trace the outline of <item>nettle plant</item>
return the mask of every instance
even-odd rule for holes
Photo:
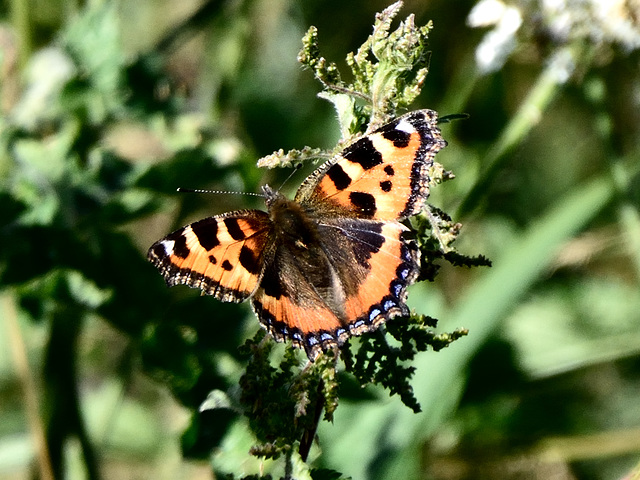
[[[420,405],[414,395],[410,381],[415,371],[410,362],[419,353],[430,349],[438,351],[468,333],[463,327],[449,333],[434,333],[437,320],[427,316],[413,314],[408,317],[393,319],[375,331],[349,341],[340,348],[326,352],[310,363],[298,349],[287,343],[283,354],[274,353],[275,343],[262,329],[241,348],[250,360],[237,388],[227,392],[213,391],[202,407],[203,411],[225,410],[241,413],[256,439],[249,452],[257,457],[275,459],[284,456],[286,477],[292,477],[294,471],[304,467],[320,420],[331,422],[339,401],[339,382],[348,376],[362,387],[372,384],[382,386],[392,395],[398,395],[404,404],[415,412],[420,412]],[[317,28],[311,27],[306,34],[298,59],[322,83],[323,91],[318,95],[334,104],[343,139],[332,152],[308,147],[286,152],[281,150],[259,160],[258,165],[269,168],[298,166],[306,160],[331,158],[347,144],[379,127],[411,104],[419,95],[428,71],[429,53],[426,42],[432,24],[417,27],[411,14],[393,31],[391,25],[403,3],[398,1],[376,16],[373,32],[356,52],[348,54],[346,60],[351,70],[351,81],[346,81],[336,65],[320,55]],[[439,269],[438,262],[444,261],[456,266],[490,265],[483,256],[472,258],[459,253],[452,246],[461,228],[445,212],[427,204],[422,211],[408,222],[421,252],[421,268],[418,281],[433,281]],[[452,174],[435,161],[428,173],[431,187],[453,178]],[[338,478],[341,474],[315,469],[311,474],[313,478]],[[220,467],[227,463],[220,458]]]

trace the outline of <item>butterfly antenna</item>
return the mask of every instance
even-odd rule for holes
[[[195,193],[218,194],[228,194],[245,195],[263,197],[265,195],[251,192],[244,192],[230,191],[218,190],[198,189],[194,189],[178,187],[176,192],[185,193]]]
[[[293,170],[286,179],[285,179],[277,190],[278,194],[284,186],[293,176],[302,166],[302,164],[295,165]]]

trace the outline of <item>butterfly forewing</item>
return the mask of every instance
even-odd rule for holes
[[[241,301],[249,297],[256,289],[264,268],[265,256],[269,254],[267,246],[271,231],[271,223],[267,213],[256,210],[245,210],[207,218],[186,226],[172,233],[152,246],[147,254],[150,261],[159,268],[169,286],[184,284],[201,289],[206,293],[224,301]]]
[[[352,144],[333,160],[322,166],[303,183],[295,200],[325,209],[335,209],[343,215],[382,220],[392,220],[409,217],[419,212],[429,192],[429,180],[428,171],[437,152],[446,145],[436,124],[437,118],[435,112],[423,109],[398,118]]]

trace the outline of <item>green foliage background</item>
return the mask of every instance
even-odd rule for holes
[[[281,148],[334,147],[340,133],[330,104],[315,97],[320,87],[295,60],[307,27],[317,25],[322,55],[339,64],[369,36],[374,14],[387,6],[385,2],[250,0],[245,1],[33,2],[3,2],[0,30],[0,282],[0,479],[28,479],[51,463],[58,478],[210,478],[212,471],[283,474],[281,464],[247,456],[252,440],[231,410],[197,411],[212,390],[228,390],[238,383],[243,364],[236,347],[259,328],[247,305],[226,305],[185,288],[166,289],[156,270],[144,260],[147,247],[169,231],[197,218],[242,207],[262,207],[251,197],[174,194],[176,186],[256,192],[262,182],[278,186],[289,172],[256,169],[255,160]],[[631,3],[611,2],[612,9],[601,16],[595,2],[557,2],[555,11],[543,2],[514,2],[501,15],[518,14],[523,23],[510,34],[504,25],[472,28],[467,20],[475,1],[407,1],[400,17],[415,13],[418,26],[433,20],[430,69],[423,92],[412,108],[435,108],[441,115],[469,113],[469,119],[441,125],[449,145],[437,158],[457,178],[434,189],[430,202],[464,224],[456,248],[470,255],[484,254],[493,260],[492,269],[457,269],[444,265],[435,281],[414,286],[409,303],[417,312],[439,318],[442,331],[466,326],[470,334],[439,353],[425,352],[416,359],[413,387],[423,413],[417,414],[376,388],[359,389],[345,377],[333,424],[322,422],[310,463],[358,478],[630,478],[640,455],[640,189],[640,70],[640,14]],[[493,65],[478,63],[474,54],[489,44],[491,33],[507,38]],[[300,464],[296,476],[310,475]],[[300,182],[313,166],[295,176]]]

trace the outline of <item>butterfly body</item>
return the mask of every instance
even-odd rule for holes
[[[399,221],[419,212],[428,194],[428,171],[436,152],[446,145],[436,125],[436,112],[421,110],[402,116],[354,142],[340,154],[320,167],[303,182],[294,199],[290,200],[267,186],[263,188],[268,212],[256,210],[243,210],[207,218],[178,230],[151,246],[148,257],[160,270],[168,285],[184,284],[197,288],[223,301],[242,301],[249,298],[260,321],[277,340],[287,340],[304,349],[313,361],[322,350],[344,343],[349,337],[373,330],[390,318],[407,314],[406,289],[418,277],[420,254],[414,241],[404,237],[409,229]]]

